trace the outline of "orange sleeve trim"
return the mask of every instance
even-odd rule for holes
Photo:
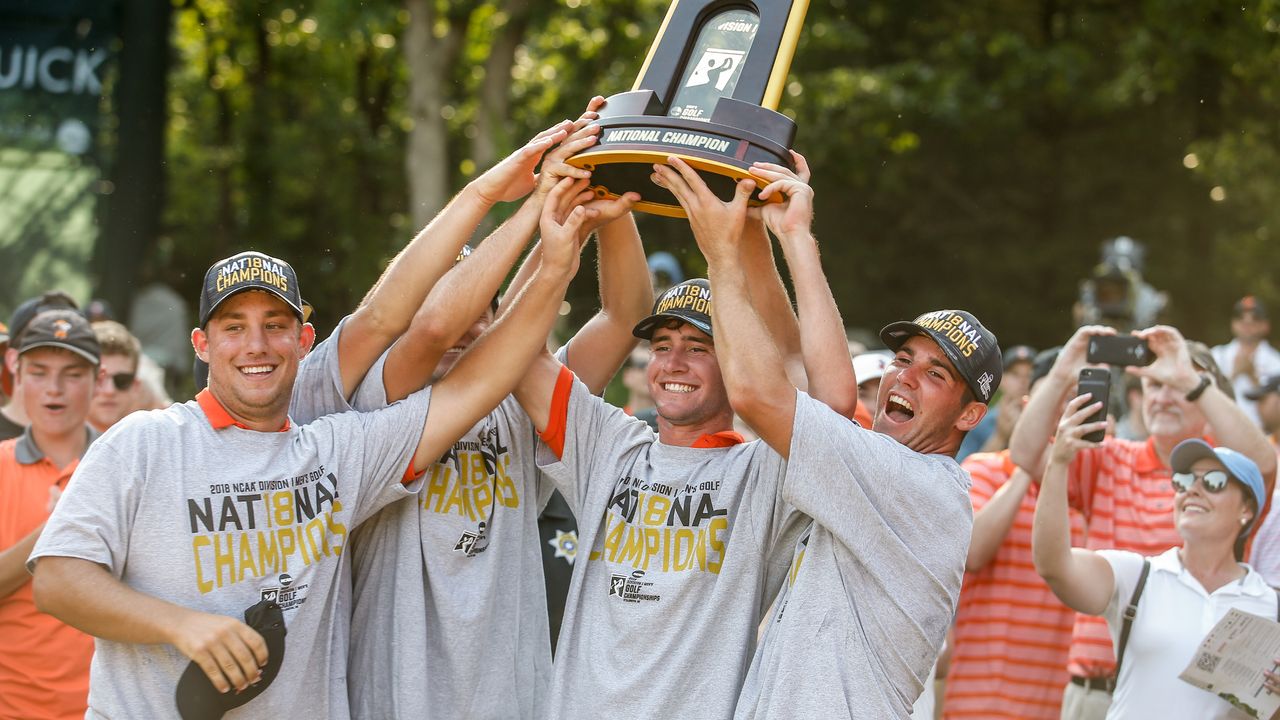
[[[873,419],[871,414],[867,407],[860,401],[858,401],[855,408],[853,418],[859,425],[865,429],[871,429],[873,423]]]
[[[547,428],[540,433],[540,437],[548,446],[558,459],[562,459],[567,429],[567,413],[573,378],[573,374],[567,367],[561,366],[554,389],[549,412]]]
[[[425,469],[421,472],[416,472],[414,468],[414,459],[411,457],[401,479],[401,484],[408,485],[422,477],[427,473]]]

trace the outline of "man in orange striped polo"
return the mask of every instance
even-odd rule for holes
[[[1146,341],[1157,358],[1150,366],[1127,368],[1143,380],[1143,415],[1151,435],[1144,443],[1107,437],[1100,447],[1080,452],[1070,465],[1068,482],[1071,506],[1083,512],[1087,530],[1087,549],[1120,549],[1154,556],[1181,544],[1172,522],[1173,495],[1169,458],[1174,446],[1187,438],[1204,438],[1211,432],[1220,444],[1238,449],[1260,467],[1269,495],[1274,485],[1277,458],[1262,432],[1234,402],[1230,387],[1205,347],[1192,354],[1191,346],[1175,328],[1160,325],[1134,333]],[[1062,403],[1077,393],[1077,372],[1085,366],[1090,337],[1115,334],[1114,328],[1087,325],[1077,330],[1029,401],[1010,441],[1012,462],[1037,476],[1044,465],[1044,454],[1059,417]],[[1077,720],[1102,720],[1110,703],[1115,667],[1111,636],[1102,618],[1077,615],[1069,656],[1070,681],[1065,687],[1061,718]]]
[[[1007,717],[1031,720],[1052,720],[1059,717],[1063,686],[1068,680],[1066,664],[1075,613],[1060,602],[1036,572],[1031,555],[1031,537],[1038,487],[1029,474],[1011,462],[1008,451],[970,454],[961,464],[971,477],[970,495],[974,506],[974,528],[966,562],[966,573],[955,620],[953,651],[943,705],[944,719]],[[1056,347],[1036,356],[1029,385],[1033,388],[1046,376],[1058,354]],[[1084,540],[1081,514],[1072,511],[1072,542],[1078,545]],[[1025,404],[1025,397],[1009,397],[1007,403]]]

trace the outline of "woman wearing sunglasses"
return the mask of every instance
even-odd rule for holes
[[[1105,428],[1106,422],[1084,422],[1100,405],[1084,394],[1069,401],[1062,417],[1042,481],[1034,519],[1033,552],[1036,568],[1060,600],[1077,611],[1106,618],[1118,658],[1117,684],[1107,718],[1204,719],[1250,717],[1217,696],[1178,679],[1206,634],[1232,607],[1270,619],[1277,619],[1277,595],[1252,568],[1239,561],[1265,496],[1262,477],[1255,462],[1228,448],[1213,448],[1199,438],[1179,442],[1170,455],[1174,496],[1171,512],[1183,546],[1149,557],[1122,550],[1093,551],[1070,546],[1066,468],[1079,450],[1096,446],[1081,436]],[[1136,612],[1126,634],[1124,617],[1146,565],[1147,570]]]

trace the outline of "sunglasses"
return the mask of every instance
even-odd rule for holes
[[[1230,476],[1223,470],[1211,470],[1200,474],[1188,472],[1172,473],[1171,482],[1175,492],[1188,492],[1198,478],[1205,490],[1210,493],[1217,493],[1221,491],[1227,486]]]
[[[129,389],[135,381],[136,373],[117,373],[108,376],[111,380],[114,386],[117,391],[124,391]]]

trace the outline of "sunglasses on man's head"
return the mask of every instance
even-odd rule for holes
[[[1216,493],[1222,491],[1226,486],[1230,477],[1224,470],[1211,470],[1203,473],[1181,472],[1172,474],[1171,481],[1175,492],[1188,492],[1198,477],[1205,490],[1210,493]]]
[[[108,376],[111,380],[116,390],[121,391],[127,390],[134,384],[136,373],[117,373]]]

